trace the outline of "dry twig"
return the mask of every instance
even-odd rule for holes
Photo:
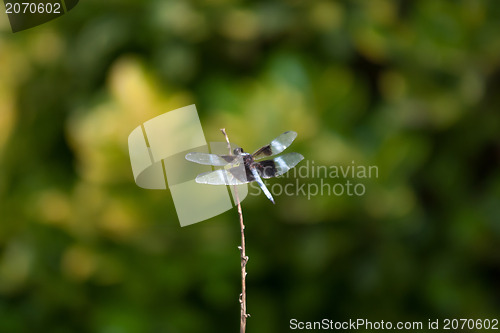
[[[248,260],[245,250],[245,236],[244,232],[245,226],[243,222],[243,218],[241,205],[238,194],[236,186],[237,185],[233,185],[234,192],[237,204],[237,208],[239,216],[241,236],[241,245],[237,248],[240,250],[241,260],[241,275],[242,291],[239,298],[240,306],[241,307],[240,314],[240,333],[245,333],[246,329],[246,320],[250,315],[246,311],[246,267]],[[229,155],[232,155],[232,151],[229,139],[225,130],[226,129],[221,129],[221,131],[225,137],[228,147],[229,151]]]

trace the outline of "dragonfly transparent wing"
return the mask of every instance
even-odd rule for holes
[[[193,152],[186,154],[185,158],[188,160],[199,164],[217,166],[224,166],[236,160],[237,156],[221,155],[212,154],[197,152]]]
[[[279,176],[284,174],[297,165],[301,161],[305,158],[301,154],[293,152],[275,158],[270,160],[266,160],[255,163],[255,165],[260,174],[262,178],[266,179]]]
[[[196,182],[201,184],[220,185],[239,185],[247,183],[254,180],[246,176],[244,168],[237,167],[237,168],[227,169],[220,169],[213,171],[199,174],[196,178]],[[239,169],[235,171],[234,169]]]
[[[253,158],[256,160],[275,155],[280,153],[290,146],[297,136],[297,133],[293,131],[287,131],[282,134],[276,138],[269,144],[259,149],[252,154]]]

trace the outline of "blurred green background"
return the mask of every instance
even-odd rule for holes
[[[195,0],[107,1],[85,0],[61,19],[12,35],[5,13],[0,16],[0,332],[86,332],[109,333],[179,332],[235,332],[239,330],[239,228],[236,210],[192,226],[180,228],[169,191],[144,190],[135,185],[128,155],[127,136],[137,125],[159,114],[194,103],[197,107],[208,141],[222,141],[219,128],[226,127],[232,141],[251,151],[284,131],[293,129],[300,134],[291,149],[322,165],[377,165],[380,177],[367,180],[364,196],[276,197],[275,207],[263,196],[246,198],[243,205],[247,236],[249,332],[289,332],[289,319],[307,320],[364,318],[376,321],[424,320],[431,318],[498,318],[500,307],[500,133],[500,6],[494,0],[352,1],[300,0],[278,1]]]

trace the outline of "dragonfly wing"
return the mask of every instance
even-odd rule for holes
[[[203,173],[199,174],[196,178],[196,182],[201,184],[220,185],[239,185],[247,183],[254,179],[249,179],[245,176],[241,174],[241,177],[237,177],[238,173],[228,171],[227,169],[219,169],[217,170]]]
[[[266,157],[272,156],[280,153],[290,146],[297,136],[297,133],[293,131],[287,131],[282,134],[276,138],[269,144],[259,149],[252,154],[253,158],[256,160]]]
[[[275,158],[270,160],[266,160],[259,162],[255,162],[256,168],[260,174],[262,178],[266,179],[279,176],[284,174],[297,165],[301,161],[305,158],[301,154],[293,152]]]
[[[212,154],[197,152],[193,152],[186,154],[185,158],[190,161],[200,164],[207,165],[220,166],[224,166],[231,162],[235,161],[237,156],[221,155]]]

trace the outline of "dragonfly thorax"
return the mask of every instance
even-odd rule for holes
[[[252,154],[247,153],[241,148],[235,148],[233,151],[234,155],[238,156],[242,156],[245,163],[249,164],[253,162],[253,159]]]

